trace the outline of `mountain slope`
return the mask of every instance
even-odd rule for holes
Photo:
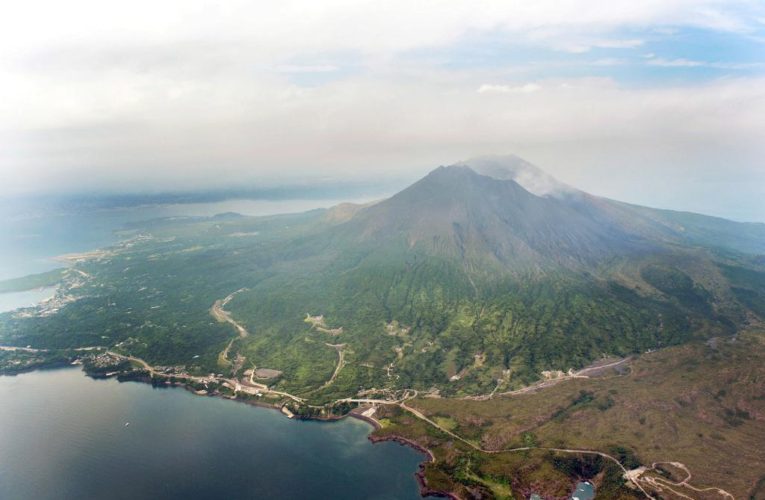
[[[730,222],[694,215],[692,232],[678,221],[682,214],[629,205],[595,196],[561,185],[539,197],[513,180],[519,175],[517,168],[502,172],[495,160],[489,176],[475,172],[468,163],[438,168],[421,180],[387,200],[359,209],[348,219],[325,230],[320,238],[312,236],[305,244],[327,261],[308,277],[297,272],[291,282],[296,291],[313,290],[317,279],[323,283],[321,298],[303,296],[303,300],[360,336],[378,336],[379,325],[394,321],[411,328],[411,335],[404,340],[403,355],[395,364],[402,384],[433,383],[437,385],[463,372],[467,374],[449,388],[488,387],[504,369],[523,380],[532,380],[542,369],[575,367],[604,354],[624,355],[713,335],[729,335],[752,318],[752,305],[760,296],[758,285],[733,283],[728,265],[749,277],[759,265],[755,256],[738,252],[742,248],[757,249],[765,240],[762,225]],[[471,369],[477,356],[486,358],[481,369]],[[727,246],[726,234],[738,235],[732,246]],[[376,355],[371,348],[365,355]]]
[[[96,346],[143,359],[164,374],[153,381],[198,379],[190,387],[236,396],[229,388],[264,383],[273,391],[262,398],[302,416],[348,412],[350,398],[400,400],[415,389],[422,398],[406,401],[452,434],[436,432],[394,404],[378,406],[376,416],[386,424],[378,433],[405,436],[434,451],[436,459],[425,470],[430,485],[441,484],[445,490],[487,493],[493,486],[528,493],[544,483],[556,495],[554,479],[563,482],[567,492],[570,478],[593,477],[601,495],[631,494],[621,486],[622,469],[604,467],[600,456],[577,459],[536,452],[479,454],[469,443],[488,449],[535,446],[604,451],[637,466],[636,450],[647,465],[656,460],[680,460],[726,487],[734,472],[706,467],[700,444],[719,448],[724,440],[732,457],[749,452],[752,464],[762,437],[755,432],[762,411],[750,402],[763,382],[752,371],[763,341],[743,332],[765,321],[765,226],[631,205],[587,194],[560,183],[517,158],[481,158],[438,169],[391,198],[367,206],[347,205],[300,214],[266,217],[169,218],[139,223],[128,228],[135,237],[110,249],[78,258],[64,274],[55,299],[36,309],[0,315],[0,344],[49,349]],[[498,396],[546,377],[555,377],[607,357],[608,377],[573,380],[507,400]],[[1,351],[0,368],[16,370],[93,351],[58,351],[43,354],[28,349]],[[752,475],[731,483],[731,491],[745,491]],[[633,362],[613,359],[658,350]],[[124,367],[126,377],[147,376]],[[260,380],[257,373],[279,374]]]
[[[453,255],[492,257],[510,267],[536,264],[540,268],[555,263],[565,266],[595,263],[604,258],[654,251],[671,246],[695,246],[757,254],[765,253],[765,224],[738,223],[708,216],[641,207],[594,196],[567,186],[520,159],[512,156],[472,159],[449,167],[440,167],[415,184],[386,200],[360,211],[351,223],[352,229],[367,239],[379,241],[404,239],[409,246],[444,250]]]
[[[534,269],[543,270],[555,267],[574,268],[596,265],[600,260],[651,249],[655,244],[602,217],[597,217],[585,210],[578,209],[566,199],[537,196],[527,191],[513,180],[497,179],[479,174],[465,166],[440,167],[413,185],[392,197],[359,212],[344,229],[358,235],[357,242],[366,242],[399,244],[428,253],[456,257],[474,265],[485,264],[503,267],[510,271]]]
[[[127,343],[126,351],[158,364],[181,364],[208,374],[229,341],[227,327],[210,323],[209,306],[238,290],[226,308],[252,334],[236,342],[237,353],[253,364],[283,372],[275,388],[307,395],[319,403],[366,389],[437,388],[444,394],[473,394],[517,387],[537,379],[542,371],[575,369],[603,356],[622,356],[713,336],[731,335],[747,324],[765,319],[765,271],[759,251],[765,244],[765,226],[639,207],[594,196],[560,184],[514,157],[503,171],[503,159],[481,159],[475,171],[470,162],[439,168],[391,198],[366,206],[344,206],[298,215],[261,218],[239,217],[153,221],[137,227],[145,237],[113,250],[106,258],[76,264],[90,279],[62,286],[62,293],[77,297],[55,314],[0,319],[0,336],[9,344],[54,347]],[[330,384],[325,384],[336,368],[338,346],[344,346],[343,368]],[[320,328],[305,322],[306,314],[324,316]]]

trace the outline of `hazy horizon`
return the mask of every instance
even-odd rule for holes
[[[105,193],[112,195],[335,186],[393,192],[438,167],[483,154],[517,154],[562,181],[592,194],[647,206],[696,212],[745,221],[765,221],[765,5],[750,1],[576,2],[536,2],[527,5],[502,2],[386,2],[287,2],[272,6],[243,2],[227,3],[187,2],[111,4],[82,0],[64,5],[47,0],[12,4],[0,22],[0,198]]]
[[[169,189],[161,185],[156,188],[122,189],[113,188],[84,191],[57,191],[20,193],[4,196],[0,194],[0,212],[5,216],[15,213],[33,213],[39,208],[67,210],[127,208],[145,206],[213,204],[233,200],[249,200],[269,202],[303,202],[315,200],[317,209],[326,205],[326,201],[360,203],[388,198],[412,184],[433,170],[429,169],[422,172],[415,172],[409,177],[402,176],[372,180],[356,179],[324,179],[317,181],[266,182],[262,184],[240,185],[236,187],[221,187]],[[742,207],[706,206],[702,198],[697,206],[684,200],[674,201],[662,199],[661,194],[652,198],[628,193],[620,197],[594,192],[572,185],[572,187],[601,197],[654,208],[694,213],[743,222],[765,223],[765,213],[755,211],[750,214]],[[305,210],[308,205],[301,203],[298,210],[285,210],[286,213]],[[760,187],[756,184],[755,191]]]

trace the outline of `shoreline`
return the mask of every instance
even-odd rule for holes
[[[19,290],[5,291],[0,291],[0,314],[12,314],[24,309],[29,309],[36,308],[45,303],[54,299],[59,288],[59,285],[54,285],[36,286]],[[2,303],[7,301],[8,305]]]
[[[446,492],[433,489],[428,486],[425,471],[426,464],[437,461],[434,454],[428,449],[412,440],[397,435],[381,436],[374,435],[375,431],[382,428],[381,424],[375,419],[361,414],[357,408],[343,415],[324,417],[300,416],[286,417],[295,420],[313,421],[329,423],[338,422],[350,417],[368,424],[373,428],[366,438],[373,444],[385,442],[394,442],[400,445],[408,447],[424,455],[426,459],[418,463],[418,470],[414,472],[415,479],[417,483],[419,493],[422,498],[429,497],[448,498],[454,500],[461,500],[451,492]],[[151,377],[145,377],[123,378],[121,381],[118,375],[115,379],[120,383],[133,382],[149,384],[156,388],[181,388],[196,396],[223,399],[256,407],[273,410],[285,416],[281,406],[252,399],[243,399],[213,393],[199,394],[192,386],[181,383],[170,383],[159,385],[153,385]],[[82,367],[82,371],[86,376],[95,380],[113,378],[111,377],[95,377],[89,374]]]
[[[395,434],[386,436],[376,436],[370,433],[367,439],[374,444],[384,442],[395,442],[401,445],[410,447],[421,453],[425,454],[429,458],[419,464],[418,470],[415,474],[421,497],[429,497],[448,498],[454,500],[461,500],[454,493],[432,489],[428,486],[425,474],[425,468],[427,463],[432,463],[436,461],[434,454],[428,449],[414,441]]]
[[[59,361],[57,362],[50,363],[40,366],[26,366],[19,369],[11,371],[11,370],[0,372],[0,377],[6,376],[9,377],[13,377],[37,371],[51,371],[61,369],[72,368],[71,361]]]
[[[420,496],[424,498],[428,497],[449,498],[455,500],[460,500],[454,493],[436,490],[429,487],[425,475],[425,465],[436,461],[434,454],[428,449],[412,440],[397,435],[377,436],[373,433],[383,427],[376,419],[362,414],[359,409],[364,407],[358,407],[343,415],[336,415],[324,417],[296,415],[288,418],[295,420],[315,421],[328,423],[339,422],[347,418],[351,418],[364,422],[373,428],[366,437],[373,444],[390,441],[410,448],[425,456],[424,460],[420,461],[414,474]],[[78,366],[83,375],[95,381],[101,380],[114,379],[119,383],[135,382],[150,385],[154,388],[161,389],[183,389],[195,396],[217,398],[275,411],[285,416],[281,405],[264,402],[253,399],[246,399],[229,396],[218,393],[199,394],[193,386],[179,382],[165,382],[161,384],[154,384],[150,376],[143,374],[137,374],[136,376],[106,375],[95,373],[90,373],[81,365],[73,365],[71,361],[64,363],[53,363],[49,365],[32,367],[16,372],[6,373],[0,373],[0,375],[13,376],[39,371],[63,369],[73,369]]]

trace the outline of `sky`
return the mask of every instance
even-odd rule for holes
[[[180,0],[113,2],[101,0],[27,0],[4,5],[0,34],[0,196],[55,193],[148,192],[348,182],[406,184],[436,167],[484,154],[517,154],[563,181],[592,193],[644,205],[694,211],[746,221],[765,221],[765,7],[764,1],[712,0],[293,1],[265,2]]]

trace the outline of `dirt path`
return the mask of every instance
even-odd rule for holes
[[[325,345],[332,348],[336,350],[338,354],[338,360],[335,368],[330,378],[319,387],[310,390],[301,394],[305,395],[309,395],[315,393],[324,389],[334,383],[335,380],[342,369],[345,365],[344,354],[344,349],[347,344],[333,344],[325,343]]]
[[[229,352],[233,342],[238,339],[236,338],[230,340],[224,350],[219,353],[218,358],[218,363],[221,365],[228,366],[231,364],[228,358]]]
[[[443,427],[412,406],[408,406],[405,402],[418,396],[417,390],[407,390],[401,398],[396,400],[383,400],[367,398],[349,398],[339,399],[333,403],[347,402],[377,405],[395,405],[451,437],[480,452],[488,454],[510,453],[534,450],[540,450],[564,453],[598,455],[616,464],[622,470],[625,479],[631,483],[647,497],[653,499],[654,497],[647,492],[641,483],[644,483],[660,492],[665,489],[682,498],[693,500],[693,498],[675,490],[675,488],[686,488],[699,493],[713,491],[727,499],[733,500],[734,496],[722,489],[714,487],[698,488],[688,483],[692,477],[690,470],[684,464],[677,462],[656,462],[649,468],[643,467],[633,470],[628,470],[613,456],[600,451],[580,449],[537,447],[520,447],[497,450],[484,449],[480,445],[461,436]],[[243,386],[265,393],[288,398],[299,403],[304,403],[305,399],[284,392],[271,390],[267,386],[254,382],[251,376],[249,381],[241,381],[234,379],[221,379],[233,386],[237,390],[242,390]],[[652,472],[662,463],[667,463],[686,472],[687,476],[682,481],[676,482],[660,477],[646,475],[647,472]],[[332,376],[321,388],[328,386],[333,382],[344,365],[344,344],[325,344],[336,349],[338,353],[338,363]],[[165,376],[156,372],[152,366],[142,359],[107,351],[111,355],[134,362],[144,368],[153,376]],[[590,369],[602,369],[617,365],[627,361],[627,359]],[[191,380],[201,379],[190,375],[174,374],[173,377]],[[221,301],[218,311],[223,311],[222,307],[226,303]],[[527,392],[530,388],[512,392],[515,393]],[[534,390],[548,385],[536,385]]]
[[[240,338],[244,338],[248,336],[249,333],[242,325],[232,318],[231,313],[225,310],[224,308],[233,298],[237,294],[247,290],[245,287],[230,294],[223,299],[216,300],[210,310],[211,315],[218,321],[224,323],[228,323],[234,326]]]
[[[490,450],[484,449],[474,442],[468,440],[443,427],[423,414],[423,413],[402,401],[398,403],[393,403],[446,434],[478,451],[489,454],[507,453],[525,451],[534,449],[566,453],[598,455],[616,464],[624,472],[624,477],[643,493],[648,498],[655,498],[646,491],[641,482],[661,492],[665,489],[682,498],[691,500],[695,499],[676,490],[675,488],[687,488],[698,493],[713,492],[729,500],[734,500],[734,496],[721,488],[713,487],[699,488],[688,483],[692,477],[690,470],[683,464],[679,462],[656,462],[649,468],[642,467],[634,470],[628,470],[615,457],[603,452],[592,450],[539,447],[521,447],[498,450]],[[684,471],[687,475],[682,481],[676,482],[660,477],[646,475],[647,472],[653,472],[660,464],[669,464]]]
[[[232,363],[229,359],[229,353],[232,346],[236,340],[246,338],[250,333],[230,315],[232,314],[223,308],[233,299],[236,294],[247,290],[245,287],[230,294],[223,299],[216,300],[210,309],[210,313],[218,322],[231,324],[237,332],[238,336],[230,341],[224,349],[219,355],[218,360],[219,364],[226,366],[232,366],[232,374],[235,374],[245,361],[244,356],[237,356],[237,363]]]
[[[334,401],[333,404],[344,403],[376,404],[389,405],[398,405],[407,400],[417,397],[419,391],[412,389],[402,389],[405,393],[398,399],[385,399],[363,398],[344,398]]]
[[[532,392],[555,385],[563,381],[580,378],[590,378],[589,374],[596,371],[615,367],[629,362],[632,359],[628,357],[617,361],[606,364],[587,367],[575,372],[564,375],[559,377],[541,381],[522,388],[520,389],[497,393],[499,383],[491,393],[487,394],[469,396],[465,396],[457,399],[481,401],[492,399],[498,396],[513,396]]]
[[[153,376],[158,375],[164,375],[158,373],[152,366],[142,359],[132,356],[120,354],[109,350],[106,353],[115,357],[129,361],[137,364],[147,371]],[[179,378],[193,379],[194,377],[187,375],[183,375],[179,374],[177,375],[173,375]]]
[[[321,388],[325,388],[333,383],[342,369],[345,365],[344,356],[344,349],[347,344],[331,344],[325,343],[325,345],[333,348],[337,351],[338,355],[338,361],[335,369],[333,373],[330,378]]]
[[[623,472],[626,478],[630,480],[647,498],[654,498],[646,492],[637,480],[633,480],[629,474],[627,469],[614,457],[608,454],[602,452],[589,450],[537,447],[521,447],[498,450],[487,450],[482,448],[477,444],[464,438],[441,426],[434,421],[430,419],[418,410],[408,406],[405,402],[401,402],[399,406],[413,415],[438,429],[448,435],[467,445],[473,449],[483,453],[491,454],[508,453],[532,450],[535,449],[565,453],[586,454],[591,454],[598,455],[615,463]]]
[[[247,383],[252,386],[261,389],[267,389],[268,387],[267,385],[256,382],[254,380],[256,369],[255,365],[253,363],[251,372],[249,377],[249,381]]]
[[[685,488],[700,493],[713,492],[727,499],[733,500],[734,496],[725,490],[715,487],[698,488],[689,483],[692,477],[691,473],[687,466],[679,462],[655,462],[641,474],[637,476],[637,479],[645,482],[653,487],[660,492],[666,489],[680,497],[694,500],[693,498],[675,490],[674,488]],[[686,476],[682,481],[675,482],[663,477],[646,475],[646,473],[656,471],[661,464],[668,464],[685,472]]]
[[[595,371],[604,369],[611,368],[621,365],[628,362],[633,358],[627,357],[613,362],[602,365],[597,365],[584,368],[574,373],[572,377],[577,377],[588,376],[587,374]]]

